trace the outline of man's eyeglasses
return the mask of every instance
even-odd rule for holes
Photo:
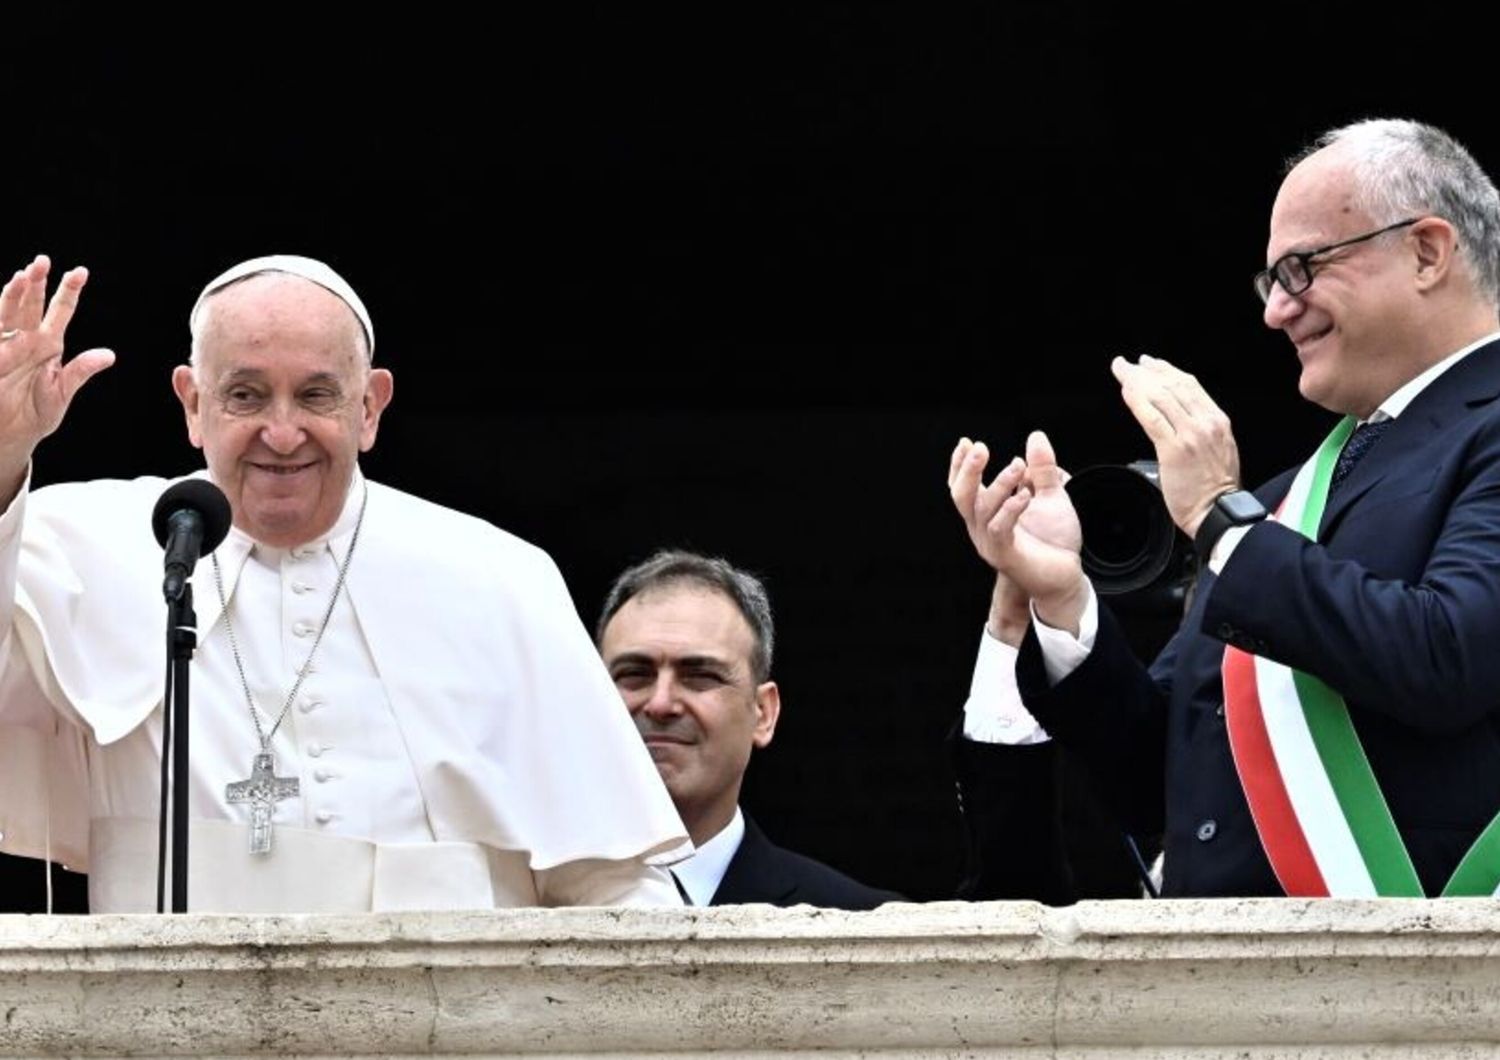
[[[1422,217],[1400,221],[1367,233],[1308,251],[1286,253],[1271,266],[1255,275],[1253,281],[1255,291],[1263,303],[1268,302],[1273,284],[1279,284],[1286,294],[1294,296],[1300,294],[1309,288],[1314,278],[1312,264],[1314,259],[1331,251],[1369,240],[1385,233],[1417,223]]]

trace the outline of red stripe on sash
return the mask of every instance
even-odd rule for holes
[[[1274,871],[1286,894],[1292,897],[1327,897],[1329,892],[1297,817],[1280,775],[1258,697],[1253,656],[1226,645],[1222,667],[1227,726],[1236,767],[1263,847]]]

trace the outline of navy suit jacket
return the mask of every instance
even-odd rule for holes
[[[1272,521],[1250,528],[1217,578],[1204,571],[1183,625],[1148,672],[1131,654],[1119,627],[1103,608],[1098,638],[1086,662],[1055,687],[1049,687],[1034,632],[1023,647],[1017,671],[1024,701],[1050,734],[1083,753],[1128,828],[1147,835],[1165,831],[1165,895],[1275,895],[1283,893],[1262,850],[1231,757],[1223,715],[1220,667],[1225,642],[1318,676],[1342,696],[1428,895],[1437,894],[1475,837],[1500,809],[1500,400],[1500,341],[1472,352],[1419,394],[1328,500],[1316,543]],[[1295,468],[1256,492],[1269,508],[1284,498]]]
[[[801,904],[849,910],[869,910],[887,902],[906,900],[899,894],[869,887],[815,860],[774,845],[747,814],[744,818],[745,833],[711,901],[711,905],[762,903],[785,907]]]

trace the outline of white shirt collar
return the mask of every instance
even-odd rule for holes
[[[672,870],[694,906],[708,906],[719,887],[730,863],[741,844],[745,831],[744,819],[740,809],[737,805],[732,819],[722,830],[697,848],[693,856],[672,866]]]
[[[1471,343],[1428,368],[1402,386],[1380,403],[1367,422],[1377,422],[1398,417],[1418,395],[1440,376],[1460,360],[1476,349],[1499,338],[1500,332],[1492,332]]]

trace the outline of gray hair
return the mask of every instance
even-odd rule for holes
[[[1317,151],[1336,146],[1349,155],[1356,182],[1356,200],[1376,225],[1391,224],[1415,215],[1438,215],[1457,229],[1459,255],[1488,303],[1500,306],[1500,194],[1489,177],[1463,146],[1440,128],[1410,120],[1378,119],[1361,121],[1327,131],[1286,165],[1288,171]]]
[[[750,662],[753,677],[758,682],[769,680],[774,646],[774,624],[767,590],[760,579],[723,559],[675,549],[664,549],[621,573],[609,589],[596,628],[596,642],[602,642],[605,629],[609,622],[630,599],[649,591],[690,585],[721,593],[734,603],[748,623],[754,639]]]

